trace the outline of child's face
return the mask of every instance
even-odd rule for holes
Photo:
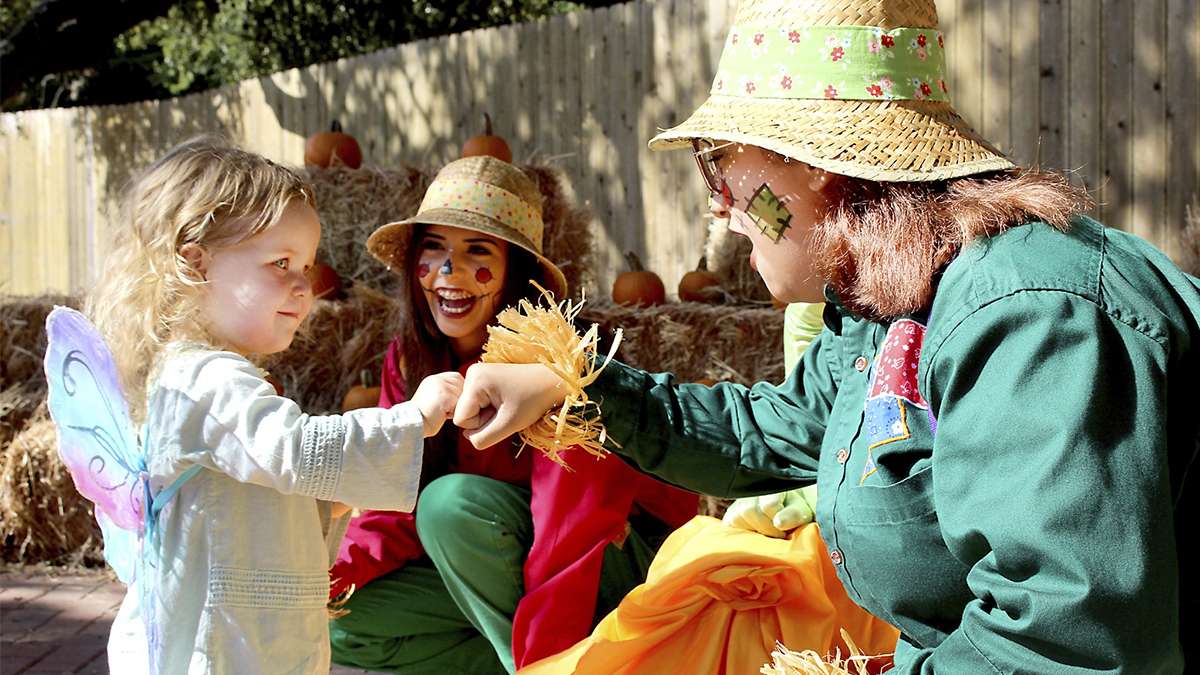
[[[813,225],[825,217],[830,205],[827,194],[833,176],[795,160],[785,161],[783,156],[758,147],[717,141],[715,145],[701,148],[699,156],[705,169],[721,185],[724,195],[714,194],[712,208],[714,217],[728,218],[730,231],[746,237],[754,243],[749,262],[760,275],[773,295],[783,302],[814,302],[822,300],[823,281],[814,269],[808,244]]]
[[[500,308],[508,264],[509,243],[501,239],[471,230],[441,225],[429,225],[416,243],[418,250],[414,271],[415,283],[421,288],[438,329],[461,348],[459,353],[481,347],[487,335],[486,328]]]
[[[297,329],[311,309],[313,301],[308,273],[313,264],[320,236],[320,221],[312,207],[301,201],[292,201],[286,208],[280,220],[263,231],[235,245],[210,249],[203,270],[207,282],[202,305],[209,331],[221,346],[241,354],[270,354],[284,350],[289,346]]]

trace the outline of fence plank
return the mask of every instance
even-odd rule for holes
[[[1167,132],[1168,136],[1167,163],[1168,179],[1166,195],[1165,223],[1176,233],[1184,226],[1188,208],[1193,209],[1194,218],[1200,219],[1200,85],[1200,8],[1196,0],[1167,0],[1166,68],[1165,91]],[[1180,242],[1172,235],[1170,249],[1178,250]]]
[[[984,44],[982,70],[984,78],[981,94],[982,114],[980,132],[1007,154],[1013,154],[1013,147],[1010,121],[1012,109],[1012,59],[1014,55],[1012,40],[1012,0],[988,0],[981,8]]]
[[[1100,148],[1101,134],[1101,36],[1100,9],[1096,0],[1069,0],[1069,56],[1070,64],[1068,88],[1071,106],[1068,122],[1068,144],[1067,167],[1079,181],[1099,197],[1099,190],[1103,182],[1103,166]]]
[[[1038,160],[1041,166],[1059,170],[1067,167],[1068,145],[1068,109],[1070,105],[1069,84],[1070,63],[1069,58],[1069,0],[1042,0],[1038,13],[1039,81],[1039,107],[1037,111],[1039,142]],[[1014,30],[1028,31],[1032,33],[1032,28],[1020,20],[1014,23]],[[1028,66],[1014,64],[1014,78],[1019,73],[1024,73]],[[1032,117],[1036,111],[1029,110],[1028,114]]]
[[[14,293],[14,285],[12,261],[14,256],[13,239],[16,226],[15,221],[17,204],[11,185],[13,175],[12,166],[16,149],[16,136],[19,129],[16,115],[2,115],[0,119],[0,294]]]
[[[1165,3],[1157,2],[1135,2],[1131,67],[1132,93],[1131,139],[1132,145],[1130,230],[1151,241],[1161,240],[1165,224],[1166,164],[1163,159],[1167,156],[1166,112],[1163,85],[1166,68],[1164,47],[1166,43]]]
[[[1103,221],[1110,226],[1128,229],[1131,221],[1132,174],[1131,167],[1132,138],[1133,34],[1133,9],[1131,4],[1122,0],[1102,0],[1101,26],[1104,46],[1102,68],[1102,152],[1104,156],[1104,181],[1101,187],[1101,211]]]

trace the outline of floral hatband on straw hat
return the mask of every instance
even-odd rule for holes
[[[876,181],[934,181],[1011,168],[1015,165],[967,125],[950,104],[946,82],[944,45],[933,0],[742,0],[727,38],[709,97],[684,123],[660,133],[649,142],[653,150],[688,146],[696,138],[756,145],[836,174]]]
[[[560,299],[566,297],[567,287],[564,275],[556,265],[543,255],[542,245],[544,226],[542,215],[542,197],[535,182],[520,169],[504,161],[488,156],[473,156],[450,162],[440,171],[430,185],[417,212],[413,217],[381,226],[368,238],[367,246],[371,254],[394,271],[400,271],[404,261],[403,254],[411,236],[411,226],[415,224],[442,225],[462,228],[491,235],[520,247],[535,256],[543,272],[539,283]]]

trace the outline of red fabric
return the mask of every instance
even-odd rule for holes
[[[514,458],[508,440],[479,452],[460,435],[456,456],[451,463],[451,472],[481,475],[530,488],[534,540],[524,566],[525,592],[514,617],[513,649],[517,668],[555,653],[583,639],[591,631],[604,548],[611,542],[623,540],[631,509],[639,507],[675,529],[697,513],[698,496],[642,475],[616,457],[596,459],[574,448],[565,454],[574,471],[565,471],[535,451],[524,451]],[[423,555],[412,514],[368,510],[352,520],[330,575],[336,580],[333,595],[354,582],[358,587]],[[398,342],[391,343],[383,366],[381,406],[390,406],[407,399],[399,365]]]

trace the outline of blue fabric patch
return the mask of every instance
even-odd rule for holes
[[[870,449],[888,443],[906,439],[911,436],[907,423],[905,408],[901,399],[894,396],[882,396],[867,400],[865,408],[865,416],[866,436]]]

